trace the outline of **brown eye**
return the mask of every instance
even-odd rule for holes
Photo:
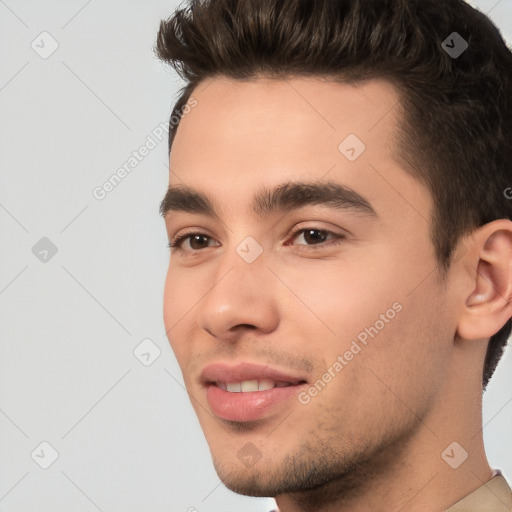
[[[304,228],[295,232],[292,239],[299,239],[302,237],[305,243],[300,243],[295,245],[315,246],[317,245],[326,246],[334,244],[339,243],[345,238],[344,236],[327,230],[318,229],[314,228]],[[296,235],[301,235],[300,237]]]
[[[189,248],[193,251],[197,251],[208,247],[208,242],[212,238],[202,233],[188,233],[175,237],[168,245],[171,249],[182,250],[187,250],[182,247],[185,241],[189,240]]]
[[[197,234],[196,235],[192,235],[188,237],[186,237],[190,239],[190,247],[195,250],[197,249],[201,249],[208,246],[208,239],[210,238],[205,235]]]

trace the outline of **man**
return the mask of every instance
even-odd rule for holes
[[[231,490],[245,495],[274,497],[281,512],[322,511],[512,511],[511,491],[499,469],[488,466],[482,439],[482,395],[508,340],[512,307],[512,204],[506,191],[512,184],[512,55],[495,27],[484,15],[458,0],[208,0],[191,2],[161,24],[156,46],[158,56],[177,70],[187,83],[174,109],[169,138],[170,160],[169,188],[160,206],[172,248],[163,304],[166,329],[221,480]]]

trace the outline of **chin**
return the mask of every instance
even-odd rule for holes
[[[234,470],[226,471],[221,468],[214,461],[214,466],[218,476],[225,486],[232,491],[238,494],[254,497],[273,497],[275,494],[275,486],[266,481],[265,474],[260,471],[253,469]]]

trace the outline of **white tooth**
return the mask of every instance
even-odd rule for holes
[[[241,381],[241,391],[244,392],[249,392],[258,391],[258,380],[249,380],[245,381]]]
[[[241,383],[239,382],[235,382],[237,383],[226,383],[226,390],[229,392],[241,392]]]
[[[274,381],[269,379],[263,379],[259,381],[259,383],[258,390],[261,391],[273,389],[275,385]]]
[[[218,382],[217,385],[220,388],[224,390],[228,390],[227,389],[226,383],[222,382]]]

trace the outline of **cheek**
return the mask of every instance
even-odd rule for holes
[[[284,317],[299,319],[295,324],[300,326],[304,340],[326,364],[326,369],[333,365],[339,356],[344,356],[350,366],[359,366],[351,362],[356,360],[373,369],[377,375],[382,375],[394,387],[401,386],[404,381],[397,382],[396,376],[417,372],[418,379],[427,380],[435,375],[440,367],[435,365],[435,361],[446,360],[448,347],[446,341],[449,336],[450,325],[444,296],[437,283],[431,267],[420,265],[412,272],[401,272],[399,268],[407,268],[406,262],[397,260],[396,252],[388,257],[384,254],[372,261],[368,258],[347,258],[343,261],[317,261],[301,262],[301,269],[291,266],[280,269],[284,282],[293,283],[291,287],[296,297],[289,304],[288,316],[284,311]],[[358,368],[358,374],[365,369]]]
[[[175,280],[172,275],[170,265],[169,266],[165,282],[163,302],[163,311],[165,328],[168,335],[171,333],[172,328],[178,317],[177,314],[177,309],[178,303],[177,298],[179,294]]]
[[[440,340],[444,334],[439,329],[425,328],[429,323],[429,316],[421,316],[419,301],[403,301],[401,310],[389,314],[388,323],[376,323],[375,312],[381,312],[379,308],[361,313],[358,320],[340,315],[336,323],[338,336],[331,344],[317,337],[317,345],[313,349],[316,357],[323,359],[323,365],[317,369],[307,395],[302,397],[304,415],[302,420],[313,436],[320,429],[339,437],[340,433],[356,442],[361,436],[362,424],[369,437],[380,432],[396,429],[422,416],[432,403],[443,384],[443,372],[448,372],[449,358]],[[369,320],[366,328],[360,329],[363,313]],[[348,334],[349,330],[356,333],[364,333],[364,338]],[[431,311],[432,318],[437,315]]]
[[[415,404],[427,404],[441,388],[450,363],[451,337],[451,329],[448,314],[441,298],[436,292],[434,287],[425,282],[420,289],[409,295],[390,294],[391,300],[398,299],[394,304],[398,308],[385,311],[374,311],[385,314],[378,320],[372,319],[362,332],[366,342],[358,358],[361,363],[359,377],[364,376],[361,380],[362,385],[367,387],[369,382],[374,392],[385,400],[394,401],[393,396],[397,397],[414,409]],[[397,410],[401,410],[401,406],[397,403]]]
[[[346,257],[335,260],[304,260],[280,269],[279,274],[285,283],[290,283],[290,305],[294,319],[299,318],[303,328],[311,335],[316,332],[316,338],[324,347],[328,347],[327,341],[334,343],[337,354],[355,337],[378,322],[378,327],[382,329],[380,315],[387,315],[391,320],[397,316],[397,306],[393,310],[393,305],[400,300],[400,286],[392,272],[383,268],[385,265],[361,259],[349,257],[347,253]]]
[[[196,305],[201,294],[201,290],[197,289],[198,284],[194,284],[194,279],[179,270],[175,270],[169,265],[164,288],[163,307],[163,316],[166,333],[172,348],[180,364],[188,351],[190,351],[191,344],[186,341],[190,339],[187,333],[187,328],[194,312],[194,306]]]

